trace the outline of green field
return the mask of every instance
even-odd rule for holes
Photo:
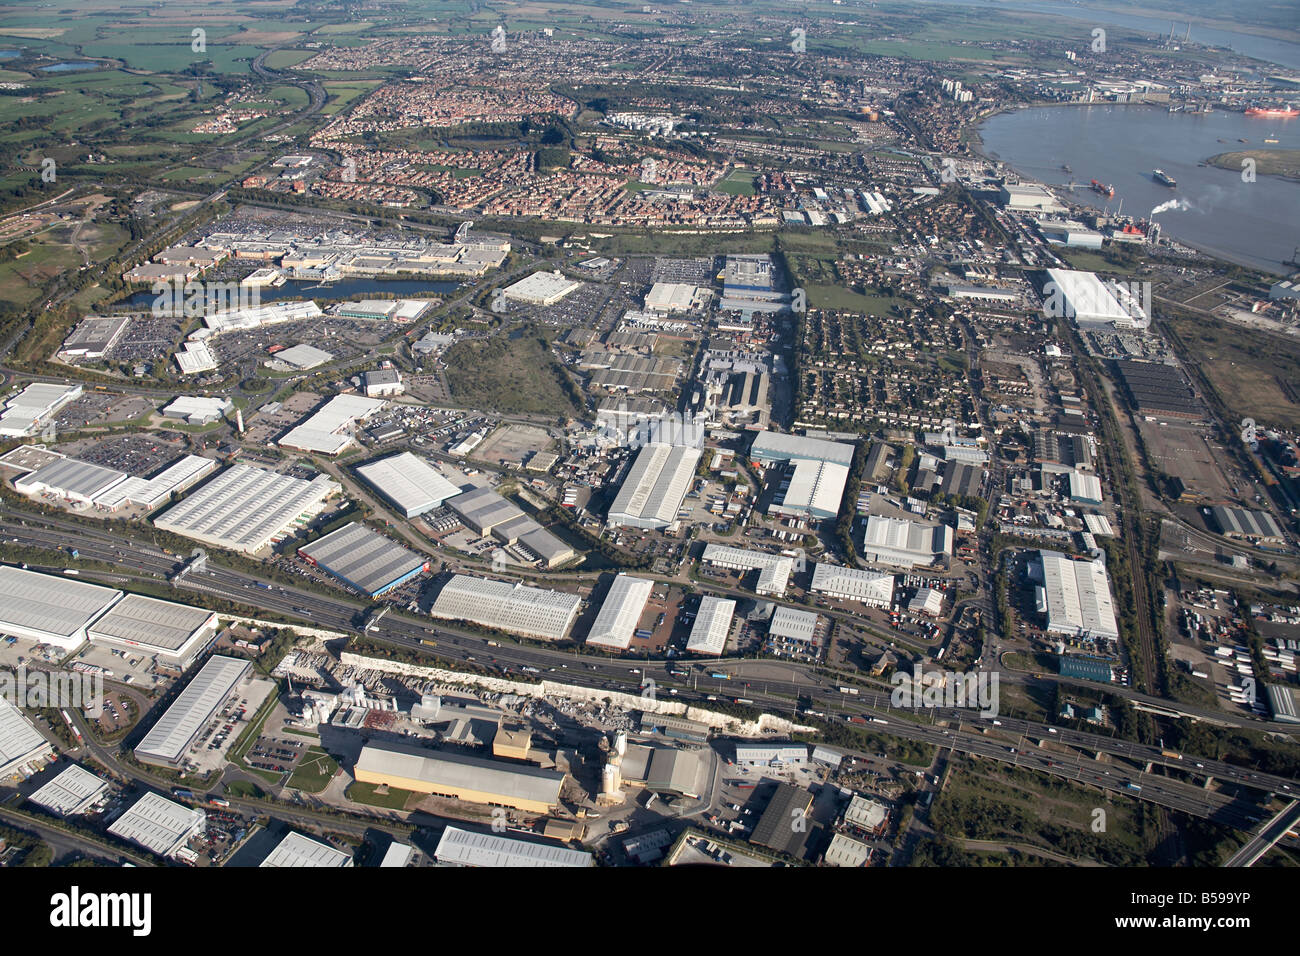
[[[348,788],[346,797],[353,802],[393,810],[404,810],[412,798],[419,799],[423,796],[409,791],[391,788],[387,794],[377,794],[378,785],[359,782],[353,782]]]
[[[489,409],[500,412],[541,414],[551,416],[575,416],[578,410],[570,393],[562,385],[568,374],[555,358],[537,330],[525,329],[512,333],[513,337],[500,335],[484,340],[463,341],[454,345],[445,352],[446,378],[454,401],[467,407]]]
[[[335,760],[318,747],[310,747],[289,778],[287,786],[310,793],[319,793],[325,789],[339,768]]]
[[[750,196],[755,195],[756,191],[755,187],[756,175],[752,170],[744,169],[735,169],[714,187],[719,191],[733,195]]]

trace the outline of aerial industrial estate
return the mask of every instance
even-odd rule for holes
[[[1157,30],[1100,9],[928,3],[929,19],[902,2],[486,3],[72,3],[71,10],[0,10],[0,865],[199,868],[1148,866],[1263,867],[1300,865],[1300,118],[1300,29],[1265,7],[1241,34],[1206,1]],[[1132,121],[1164,131],[1133,147]]]

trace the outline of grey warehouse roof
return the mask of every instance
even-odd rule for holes
[[[308,867],[329,868],[348,867],[353,865],[353,860],[349,855],[326,844],[291,831],[263,861],[259,866],[268,868],[287,867]]]
[[[249,670],[250,664],[245,661],[214,654],[204,665],[135,749],[136,757],[149,756],[171,763],[176,762],[202,726],[208,722],[230,692]]]
[[[328,571],[369,594],[378,593],[398,579],[423,569],[426,562],[425,558],[358,522],[353,522],[299,549],[301,553]]]
[[[446,826],[434,855],[441,863],[483,867],[588,867],[593,865],[592,855],[586,852],[495,835],[466,831],[453,826]]]
[[[67,767],[28,797],[30,801],[46,808],[59,815],[66,815],[78,813],[90,804],[107,789],[107,782],[76,764]]]
[[[6,625],[68,637],[75,634],[121,597],[120,591],[59,576],[37,573],[9,566],[0,566],[0,632],[6,631]]]
[[[136,594],[129,594],[87,630],[91,638],[105,638],[129,641],[148,647],[171,651],[179,650],[214,617],[214,612],[203,609]]]

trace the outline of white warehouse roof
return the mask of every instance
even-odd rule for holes
[[[1103,562],[1074,560],[1059,552],[1042,550],[1038,553],[1043,585],[1039,590],[1039,606],[1047,617],[1047,629],[1052,632],[1112,639],[1117,639],[1119,635],[1107,571]]]
[[[351,432],[357,423],[366,419],[386,404],[383,400],[354,395],[337,395],[312,415],[299,424],[278,441],[279,446],[331,455],[338,454],[355,442]]]
[[[1060,314],[1080,325],[1112,324],[1119,327],[1144,327],[1150,320],[1139,304],[1129,296],[1123,305],[1111,289],[1092,272],[1051,269],[1046,271],[1050,281],[1044,290],[1046,298],[1045,309],[1051,314]]]
[[[861,570],[820,562],[815,565],[811,587],[812,591],[838,598],[851,600],[886,608],[891,605],[894,585],[894,574]]]
[[[324,501],[342,488],[323,474],[308,481],[237,463],[154,519],[154,526],[218,547],[251,553],[266,547],[304,515],[318,513]]]
[[[500,836],[468,831],[452,826],[446,826],[434,855],[440,863],[465,866],[482,867],[588,867],[595,865],[592,856],[587,852]]]
[[[648,529],[663,528],[677,519],[679,510],[689,488],[701,455],[700,449],[682,445],[670,445],[656,442],[645,445],[638,454],[609,510],[608,523],[615,526],[622,525]]]
[[[291,831],[262,862],[259,866],[268,868],[299,867],[336,868],[353,866],[353,861],[351,856],[324,843]]]
[[[360,476],[399,509],[410,519],[440,507],[448,499],[461,493],[461,489],[426,461],[408,451],[377,461],[357,466],[356,470]]]
[[[560,640],[565,636],[576,617],[581,601],[578,595],[458,574],[453,576],[442,588],[430,611],[431,616],[448,620],[463,620],[508,632],[550,640]]]
[[[616,578],[593,623],[587,638],[586,644],[607,648],[622,650],[629,646],[640,617],[643,612],[654,585],[653,580],[635,577],[621,572]]]
[[[790,435],[766,430],[756,432],[750,452],[752,458],[766,461],[802,459],[824,461],[846,466],[851,466],[855,450],[855,445],[821,439]]]
[[[108,828],[109,833],[132,842],[164,857],[171,857],[186,844],[191,836],[201,831],[207,822],[203,810],[189,808],[152,792],[147,792]]]
[[[863,557],[866,561],[907,568],[932,564],[941,555],[951,555],[954,531],[947,525],[925,525],[909,520],[870,515],[864,535]]]
[[[531,304],[546,305],[554,304],[581,286],[581,282],[570,280],[557,271],[551,272],[540,271],[517,281],[504,289],[504,294],[507,298]]]
[[[827,519],[837,517],[850,471],[849,466],[832,462],[807,459],[794,461],[794,466],[788,487],[778,503],[773,503],[769,510],[777,514],[806,515],[816,518]]]
[[[43,574],[8,566],[0,566],[0,633],[52,644],[70,651],[86,640],[86,627],[122,597],[122,592],[62,576]]]
[[[273,354],[273,359],[287,364],[301,370],[311,369],[333,360],[334,354],[304,343],[301,343]]]
[[[12,770],[29,761],[51,753],[52,749],[49,743],[6,696],[0,696],[0,777],[7,776]]]
[[[769,636],[785,638],[805,642],[811,642],[815,634],[819,617],[815,612],[799,610],[784,606],[778,606],[774,613],[769,624]]]
[[[690,633],[686,649],[689,652],[719,656],[724,653],[736,605],[734,600],[724,599],[713,596],[703,596],[695,622]]]
[[[75,815],[82,812],[99,798],[109,787],[105,780],[73,763],[29,796],[28,800],[60,816]]]

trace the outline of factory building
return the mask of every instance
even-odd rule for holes
[[[165,503],[173,493],[183,492],[214,471],[219,467],[216,460],[189,454],[165,467],[151,478],[131,476],[94,496],[93,503],[96,508],[114,512],[125,504],[135,505],[151,511]]]
[[[803,460],[836,464],[847,468],[851,466],[855,450],[855,445],[764,430],[755,433],[749,456],[765,466],[782,461],[799,461]]]
[[[75,764],[71,764],[31,794],[27,800],[61,817],[77,816],[84,813],[105,799],[108,789],[108,783],[96,775]]]
[[[635,577],[621,572],[616,577],[593,623],[586,640],[587,645],[616,650],[627,650],[654,586],[653,580]]]
[[[0,783],[7,783],[12,776],[26,776],[29,771],[34,770],[36,764],[53,757],[53,748],[47,740],[6,696],[0,696]]]
[[[1065,207],[1061,205],[1054,195],[1046,187],[1030,184],[1009,184],[1001,186],[999,200],[1005,208],[1015,211],[1028,211],[1052,213],[1065,211]]]
[[[340,486],[324,474],[308,481],[248,465],[237,464],[229,468],[154,519],[156,527],[217,547],[247,553],[256,553],[300,527],[322,510],[327,499],[342,490]]]
[[[945,525],[931,526],[908,520],[873,515],[868,517],[862,548],[862,558],[868,562],[909,569],[919,565],[930,566],[952,554],[954,537],[953,527]]]
[[[73,651],[87,640],[87,629],[92,622],[122,598],[122,592],[62,576],[38,573],[9,566],[0,566],[0,634],[22,638],[55,646],[65,651]]]
[[[183,671],[216,639],[219,615],[208,610],[136,594],[128,594],[86,630],[91,643],[152,655],[174,668]]]
[[[655,282],[645,298],[645,310],[654,313],[667,314],[688,312],[699,303],[699,295],[701,291],[697,286],[686,283]]]
[[[819,561],[815,566],[811,586],[813,592],[837,599],[854,601],[872,607],[887,609],[891,607],[893,602],[894,575],[890,574],[844,567]]]
[[[340,868],[353,866],[352,856],[322,842],[291,831],[280,842],[275,848],[258,866],[265,868]]]
[[[1095,328],[1111,326],[1117,329],[1140,329],[1149,326],[1150,318],[1139,302],[1132,296],[1119,294],[1119,286],[1108,287],[1094,273],[1050,268],[1047,272],[1049,281],[1044,290],[1045,298],[1044,308],[1048,315],[1069,318],[1080,328]]]
[[[710,596],[703,596],[694,624],[690,632],[686,648],[688,652],[712,656],[720,656],[724,653],[729,635],[736,606],[736,601]]]
[[[353,433],[357,425],[364,422],[386,404],[384,400],[354,395],[337,395],[317,411],[288,432],[278,443],[281,447],[333,456],[339,454],[356,443]]]
[[[707,742],[711,729],[709,725],[674,715],[653,713],[648,711],[642,711],[640,719],[640,728],[643,733],[660,733],[667,738],[702,744]]]
[[[700,751],[691,749],[655,748],[650,761],[646,782],[646,789],[656,793],[700,799]]]
[[[521,584],[479,578],[456,574],[443,586],[430,611],[432,617],[447,620],[462,620],[510,633],[548,640],[563,640],[576,618],[581,602],[577,595],[532,587]]]
[[[653,441],[640,449],[609,510],[608,523],[611,527],[626,526],[644,529],[662,529],[679,519],[679,511],[692,482],[701,454],[700,449],[686,445],[673,445]]]
[[[17,491],[30,497],[46,495],[56,497],[64,501],[88,505],[92,504],[96,498],[127,479],[127,475],[123,472],[73,458],[61,458],[13,481]]]
[[[544,814],[557,807],[566,774],[518,764],[509,764],[464,755],[459,753],[436,751],[396,744],[366,744],[362,749],[353,773],[357,781],[450,798],[469,803],[510,807],[529,813]]]
[[[182,765],[185,754],[199,734],[250,673],[251,665],[246,661],[214,654],[203,666],[134,749],[135,758],[145,763],[175,768]]]
[[[807,745],[787,743],[753,743],[741,742],[736,744],[736,764],[753,767],[769,767],[804,766],[809,758]]]
[[[1119,636],[1108,574],[1104,562],[1100,560],[1074,560],[1059,552],[1042,550],[1029,567],[1031,578],[1039,583],[1035,590],[1037,610],[1046,617],[1046,630],[1052,633],[1094,639],[1117,640]]]
[[[814,642],[820,617],[814,612],[800,610],[780,605],[773,614],[768,627],[769,638],[795,642],[810,645]]]
[[[68,404],[82,397],[85,388],[79,384],[70,386],[58,384],[35,383],[27,386],[19,393],[8,400],[0,417],[0,437],[23,437],[37,434],[56,417],[58,411]]]
[[[449,499],[460,494],[461,490],[426,461],[408,451],[384,459],[357,466],[356,471],[362,478],[391,503],[407,518],[414,518],[440,507]]]
[[[352,522],[298,549],[298,554],[313,565],[320,567],[353,589],[372,598],[376,598],[429,570],[427,559],[358,522]]]
[[[451,866],[499,868],[520,867],[594,867],[594,860],[591,853],[547,844],[536,843],[511,837],[468,831],[452,826],[446,826],[434,855],[441,865]]]
[[[133,843],[164,858],[174,858],[182,855],[189,840],[205,831],[206,819],[205,811],[188,807],[151,792],[146,792],[108,828],[108,833]]]
[[[808,815],[813,798],[809,791],[786,783],[778,783],[776,789],[754,829],[750,842],[798,858],[802,857],[813,824]],[[792,826],[794,820],[803,821],[803,826]]]
[[[572,548],[528,516],[516,505],[499,495],[492,489],[485,486],[466,491],[447,500],[446,504],[461,517],[466,526],[480,535],[491,535],[507,547],[518,545],[535,555],[547,567],[554,567],[576,556]]]
[[[220,420],[224,414],[232,409],[233,405],[229,398],[222,397],[179,396],[161,410],[164,417],[183,420],[190,425],[204,425]]]
[[[1211,518],[1214,526],[1222,534],[1229,537],[1248,540],[1256,543],[1281,544],[1285,541],[1284,533],[1274,517],[1270,513],[1227,506],[1216,506],[1206,510]]]

